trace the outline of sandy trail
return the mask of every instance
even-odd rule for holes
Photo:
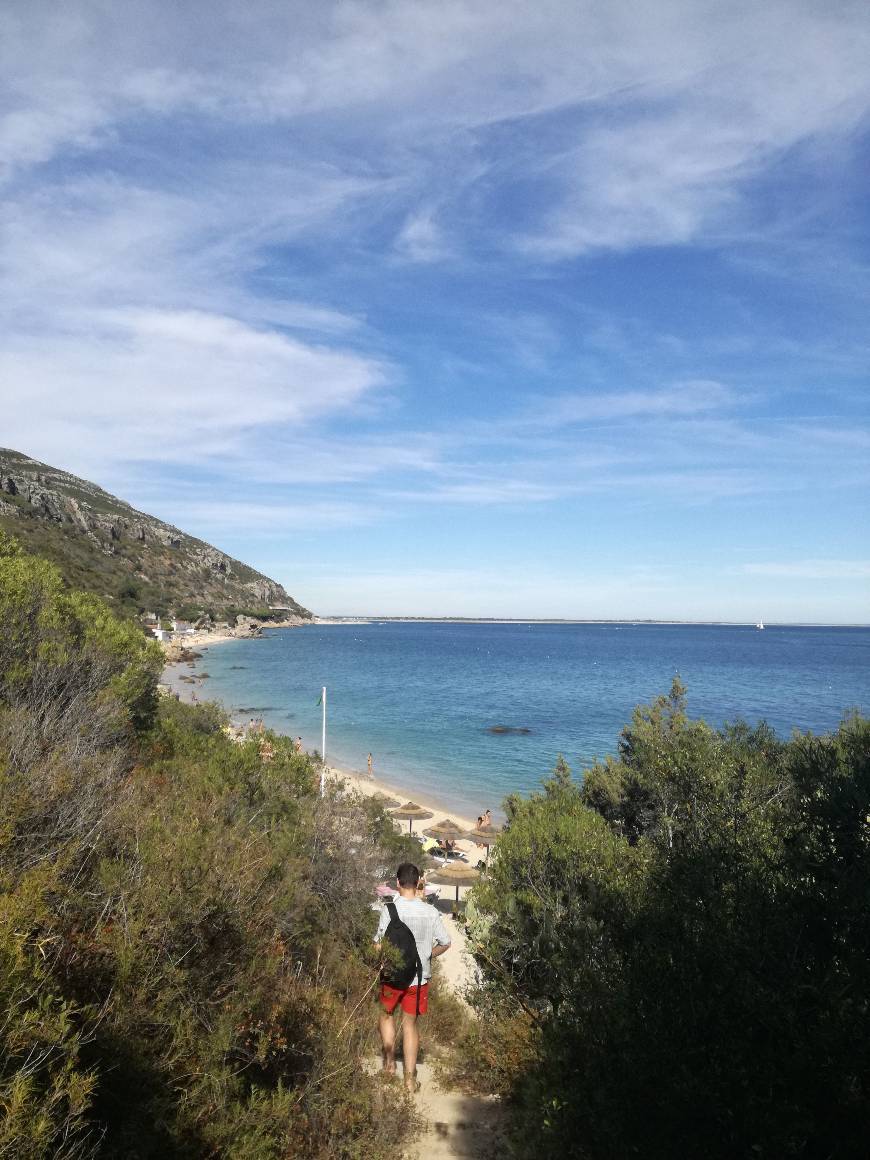
[[[421,1088],[415,1099],[425,1122],[424,1131],[406,1153],[405,1160],[486,1160],[508,1154],[503,1132],[504,1108],[496,1097],[471,1096],[459,1091],[445,1089],[440,1086],[426,1051],[426,1027],[424,1017],[421,1021],[421,1050],[417,1071]],[[455,887],[442,886],[437,904],[451,939],[451,949],[438,959],[436,968],[443,980],[464,1003],[465,990],[473,978],[476,967],[468,951],[464,927],[455,921],[451,913],[451,904],[455,897]],[[403,804],[409,797],[433,813],[433,819],[412,822],[412,832],[417,833],[448,815],[461,826],[472,829],[477,819],[447,811],[444,805],[426,795],[422,797],[362,774],[333,770],[333,775],[341,777],[361,793],[369,795],[379,792],[398,798]],[[471,866],[486,853],[472,841],[460,841],[456,844],[467,852]],[[459,887],[460,900],[467,893],[468,887]]]
[[[474,1096],[440,1087],[426,1049],[425,1017],[421,1022],[421,1051],[417,1070],[421,1088],[415,1099],[425,1122],[424,1131],[405,1154],[405,1160],[486,1160],[497,1157],[504,1158],[508,1152],[503,1130],[504,1110],[499,1098]],[[464,1003],[465,990],[473,978],[476,967],[468,951],[464,927],[455,921],[451,913],[456,887],[441,886],[438,905],[451,939],[451,949],[438,959],[436,968],[443,980]],[[448,815],[461,826],[472,829],[476,819],[447,810],[443,804],[426,795],[419,796],[365,775],[334,770],[333,775],[341,777],[361,793],[369,795],[379,792],[398,798],[403,804],[409,797],[433,813],[433,819],[412,822],[412,832],[418,833]],[[485,850],[471,841],[460,840],[456,845],[467,852],[471,866],[484,856]],[[470,888],[459,887],[459,895],[462,899]]]
[[[421,1026],[421,1054],[418,1063],[418,1078],[422,1087],[416,1097],[417,1106],[425,1121],[424,1131],[406,1153],[405,1160],[454,1160],[459,1157],[479,1160],[506,1156],[507,1148],[503,1133],[504,1109],[497,1097],[474,1096],[440,1087],[426,1050],[425,1019]],[[441,977],[461,999],[475,969],[473,960],[467,951],[464,929],[448,913],[444,913],[444,920],[452,941],[451,949],[438,959]],[[443,901],[438,908],[444,912],[449,908]]]
[[[426,1121],[426,1129],[405,1154],[405,1160],[454,1160],[459,1157],[480,1160],[499,1157],[503,1158],[508,1154],[502,1131],[503,1109],[500,1101],[493,1097],[470,1096],[456,1091],[441,1090],[430,1074],[431,1068],[425,1063],[420,1063],[417,1069],[422,1088],[416,1097],[419,1109]]]

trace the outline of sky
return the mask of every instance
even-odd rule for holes
[[[273,576],[316,613],[870,622],[868,371],[870,367],[870,5],[800,0],[444,0],[101,2],[5,0],[0,16],[0,443],[81,475]]]

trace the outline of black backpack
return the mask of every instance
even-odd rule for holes
[[[390,962],[381,970],[381,982],[395,989],[403,990],[413,985],[415,978],[417,982],[419,1002],[419,989],[422,984],[422,966],[414,936],[409,927],[400,919],[394,901],[386,904],[390,919],[383,936],[384,940],[398,951],[400,961],[396,963]]]

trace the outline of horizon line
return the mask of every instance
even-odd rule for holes
[[[353,623],[394,622],[525,624],[616,624],[621,625],[704,626],[743,627],[757,628],[757,623],[752,621],[716,619],[679,619],[636,617],[584,618],[562,617],[514,617],[401,615],[345,614],[313,614],[313,623]],[[775,627],[819,627],[870,628],[870,622],[836,622],[808,620],[804,621],[769,621],[764,624],[764,629]]]

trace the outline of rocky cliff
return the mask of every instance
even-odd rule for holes
[[[25,549],[55,562],[71,585],[98,593],[131,611],[150,610],[160,612],[201,609],[223,614],[227,609],[258,612],[275,605],[305,619],[312,615],[294,600],[281,585],[216,548],[134,508],[90,482],[9,449],[0,449],[0,529],[17,537]]]

